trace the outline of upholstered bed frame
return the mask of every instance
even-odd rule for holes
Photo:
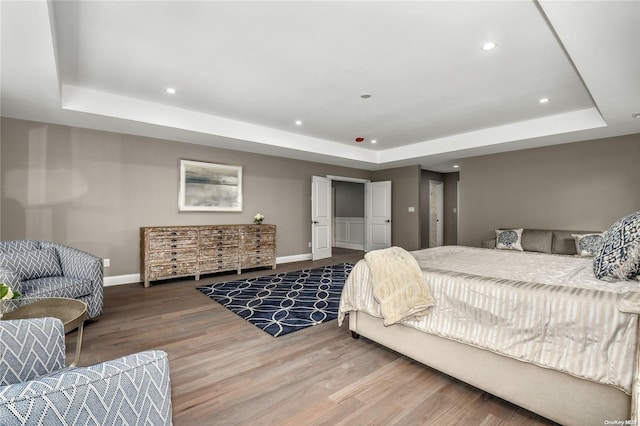
[[[603,425],[606,421],[636,419],[635,399],[618,389],[579,378],[554,370],[541,367],[469,345],[426,333],[401,324],[385,327],[381,319],[360,311],[351,311],[349,315],[349,327],[354,337],[362,336],[480,389],[565,425]],[[637,395],[639,369],[635,366],[633,393]],[[638,301],[630,301],[635,313],[639,313]],[[639,361],[636,353],[636,366]]]

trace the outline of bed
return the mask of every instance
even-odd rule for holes
[[[638,385],[637,368],[638,314],[640,310],[640,283],[636,280],[601,281],[595,278],[591,258],[455,246],[448,246],[411,252],[435,302],[426,315],[416,317],[408,316],[392,325],[385,325],[380,304],[373,295],[371,269],[364,259],[355,265],[345,285],[341,298],[338,320],[341,325],[348,313],[349,327],[354,337],[362,336],[481,389],[562,424],[573,425],[601,424],[637,419],[636,389]]]

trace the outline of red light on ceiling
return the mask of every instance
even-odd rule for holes
[[[364,138],[362,137],[357,137],[356,136],[355,141],[359,143],[364,141]]]

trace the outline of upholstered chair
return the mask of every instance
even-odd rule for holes
[[[83,251],[57,243],[45,241],[24,240],[0,241],[0,282],[8,284],[14,292],[20,292],[25,299],[53,297],[62,297],[78,299],[86,303],[88,307],[88,318],[96,318],[101,314],[103,306],[103,273],[102,260],[98,257]]]
[[[65,344],[63,326],[60,320],[53,318],[39,318],[37,319],[0,321],[0,425],[168,425],[172,424],[171,386],[167,354],[162,351],[146,351],[86,367],[65,368]]]

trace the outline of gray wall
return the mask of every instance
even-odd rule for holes
[[[372,172],[348,168],[149,138],[34,122],[2,118],[1,170],[2,193],[1,202],[1,238],[5,240],[26,238],[51,240],[74,246],[111,260],[111,267],[105,270],[105,276],[139,273],[139,226],[251,223],[254,214],[261,211],[266,217],[265,222],[277,225],[277,256],[309,254],[311,175],[333,175],[369,179]],[[189,159],[243,166],[244,209],[242,213],[179,213],[177,208],[179,159]]]
[[[364,217],[364,184],[360,183],[337,181],[332,181],[332,186],[335,190],[334,209],[334,215],[337,217]]]
[[[378,171],[374,171],[372,181],[392,181],[392,244],[403,248],[407,250],[416,250],[420,248],[420,185],[421,173],[420,166],[416,165]],[[408,207],[415,207],[415,212],[408,212]]]
[[[496,154],[465,159],[461,162],[460,175],[460,241],[462,245],[479,246],[481,240],[492,236],[497,227],[513,227],[576,230],[605,230],[617,219],[640,209],[640,134]]]

